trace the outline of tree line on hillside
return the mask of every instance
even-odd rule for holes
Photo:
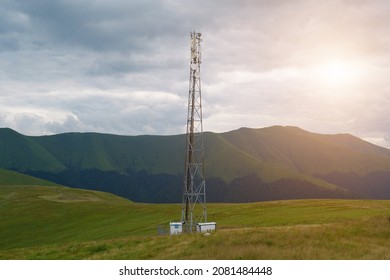
[[[119,173],[115,171],[103,171],[96,169],[77,170],[75,169],[68,169],[58,173],[54,173],[43,171],[28,171],[27,174],[54,182],[65,186],[109,192],[126,198],[135,202],[154,203],[179,203],[182,201],[183,183],[183,176],[180,174],[175,175],[163,174],[151,174],[145,171],[140,171],[128,170],[124,173]],[[269,183],[263,182],[259,176],[255,174],[251,174],[240,178],[237,178],[228,183],[219,178],[207,178],[206,182],[207,202],[249,202],[273,200],[288,199],[323,198],[357,198],[362,197],[357,194],[341,190],[333,190],[321,188],[309,182],[296,179],[284,179]]]

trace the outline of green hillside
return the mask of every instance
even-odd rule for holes
[[[182,153],[177,152],[184,149],[183,136],[122,136],[105,134],[91,133],[66,133],[50,136],[36,137],[34,140],[68,168],[81,169],[96,169],[108,171],[108,170],[122,172],[128,168],[136,170],[145,170],[154,174],[161,173],[176,174],[180,168],[180,163],[183,157]]]
[[[157,221],[167,219],[161,212],[147,216],[154,209],[149,209],[144,205],[136,205],[126,200],[110,194],[84,190],[60,187],[22,186],[0,186],[0,193],[0,214],[2,218],[0,225],[0,248],[4,249],[13,248],[19,248],[52,244],[59,244],[64,242],[106,239],[117,237],[125,237],[131,235],[142,235],[153,230]],[[165,207],[161,206],[160,211]]]
[[[327,135],[311,133],[295,127],[274,126],[269,128],[257,129],[242,128],[234,131],[223,133],[204,133],[206,174],[209,201],[222,202],[249,202],[265,200],[306,198],[368,198],[383,199],[390,198],[390,157],[390,151],[347,134]],[[68,133],[56,135],[35,137],[25,136],[9,129],[0,129],[0,168],[14,170],[64,185],[79,188],[106,191],[139,202],[181,202],[185,135],[168,136],[123,136],[94,133]]]
[[[390,150],[376,146],[351,135],[323,135],[308,132],[296,127],[286,127],[276,126],[262,129],[252,129],[244,128],[223,134],[223,137],[240,150],[245,152],[262,161],[280,164],[296,171],[311,175],[332,173],[336,171],[340,172],[354,172],[358,174],[366,174],[373,171],[383,170],[390,171]]]
[[[7,128],[0,128],[0,168],[23,170],[46,170],[55,172],[64,169],[64,166],[43,147],[36,142],[34,138],[25,136]]]
[[[136,203],[105,193],[54,186],[47,187],[37,186],[15,186],[0,185],[0,259],[390,259],[390,201],[354,200],[306,200],[282,201],[241,204],[208,204],[209,217],[218,223],[217,231],[209,236],[205,236],[197,234],[189,236],[157,236],[158,225],[167,226],[170,221],[179,219],[181,208],[176,204],[144,204]]]

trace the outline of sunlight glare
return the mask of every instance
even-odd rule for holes
[[[353,76],[354,70],[352,66],[344,62],[340,61],[334,61],[327,63],[323,64],[320,70],[320,74],[325,82],[330,85],[336,86],[345,85],[349,83],[350,83],[353,78]]]

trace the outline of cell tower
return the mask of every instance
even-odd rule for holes
[[[191,44],[190,75],[189,80],[188,110],[187,117],[186,148],[185,152],[184,175],[184,185],[181,222],[170,222],[170,234],[176,234],[198,232],[206,232],[215,230],[216,226],[216,222],[207,222],[206,196],[206,192],[204,168],[204,152],[203,133],[202,112],[201,89],[200,69],[201,59],[201,33],[190,32]]]
[[[191,40],[191,52],[190,71],[189,84],[188,107],[187,121],[186,144],[184,171],[184,185],[182,211],[182,220],[184,231],[191,233],[194,230],[197,223],[207,222],[206,193],[204,170],[204,151],[203,134],[202,111],[201,88],[200,70],[201,58],[201,33],[191,32],[190,36]]]

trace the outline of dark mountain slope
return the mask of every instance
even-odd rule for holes
[[[390,150],[373,145],[351,135],[324,135],[311,133],[295,127],[286,127],[277,126],[261,129],[242,128],[238,130],[219,134],[215,133],[204,133],[208,201],[254,201],[274,199],[305,198],[341,198],[363,197],[390,198],[389,180],[390,176]],[[22,135],[9,129],[0,129],[0,168],[12,169],[68,186],[106,191],[123,196],[135,201],[152,202],[181,202],[185,135],[167,136],[123,136],[93,133],[68,133],[50,136],[32,137]]]

